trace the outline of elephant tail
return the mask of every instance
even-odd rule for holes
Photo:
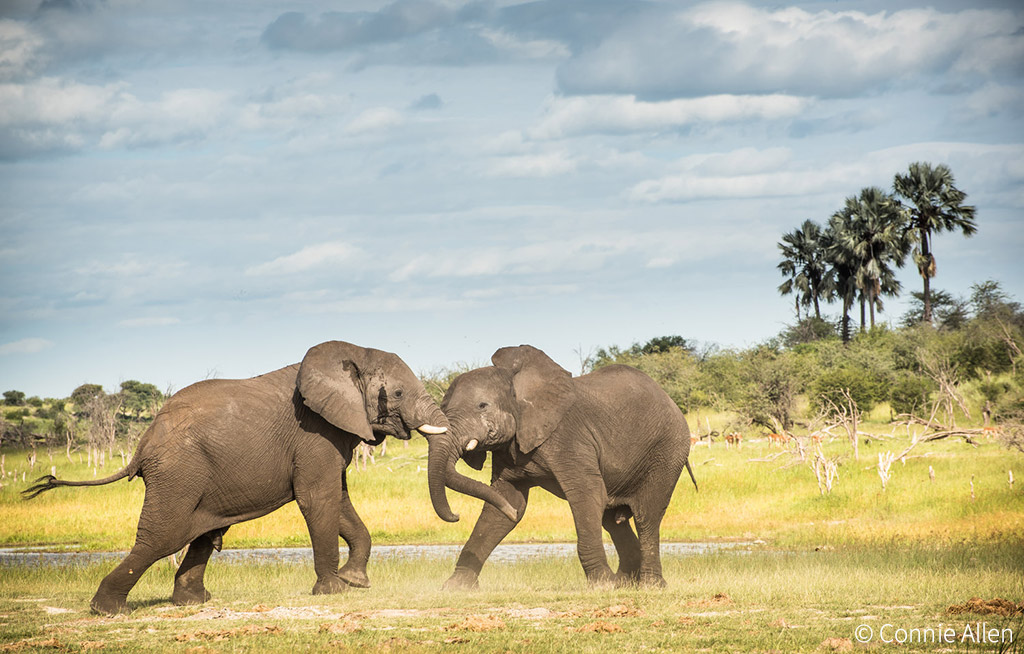
[[[689,460],[687,459],[685,466],[694,485],[696,491],[699,492],[699,488],[696,481],[692,468],[691,468]]]
[[[67,486],[77,487],[82,486],[98,486],[108,484],[130,476],[134,477],[138,473],[134,461],[127,466],[111,476],[101,479],[89,481],[72,481],[60,480],[51,474],[36,479],[33,485],[21,492],[25,500],[30,500],[45,492],[58,487]]]

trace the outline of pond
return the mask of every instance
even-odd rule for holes
[[[34,566],[38,565],[79,566],[110,560],[116,561],[125,558],[127,551],[104,552],[49,551],[47,547],[17,547],[13,548],[0,548],[0,566]],[[249,549],[226,549],[213,555],[211,561],[249,563],[312,563],[312,548],[253,548]],[[576,558],[576,543],[512,543],[498,545],[488,560],[495,562],[516,562],[544,558]],[[373,545],[371,559],[408,559],[425,558],[454,561],[461,549],[462,545]],[[694,556],[728,550],[743,551],[755,542],[668,542],[660,544],[662,556]],[[609,556],[614,554],[613,545],[605,544]],[[341,548],[341,558],[343,562],[347,555],[347,548]]]

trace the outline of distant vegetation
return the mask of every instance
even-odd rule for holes
[[[930,281],[936,275],[937,267],[931,241],[935,233],[958,231],[968,237],[976,232],[975,207],[965,204],[966,193],[957,188],[949,166],[918,162],[910,165],[907,173],[895,175],[892,194],[878,187],[869,187],[846,199],[844,206],[832,215],[824,228],[812,220],[805,221],[801,227],[784,235],[779,245],[783,258],[777,267],[787,279],[778,287],[781,294],[794,296],[797,321],[801,319],[801,308],[814,308],[814,319],[821,319],[820,302],[838,301],[842,307],[840,330],[844,343],[851,339],[850,313],[855,302],[860,304],[860,331],[866,328],[866,309],[870,314],[870,327],[875,326],[875,312],[884,310],[883,297],[898,297],[902,286],[895,276],[895,268],[903,268],[910,253],[922,279],[920,322],[931,323],[933,317]]]

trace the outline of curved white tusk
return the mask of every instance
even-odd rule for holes
[[[473,439],[467,443],[466,448],[464,448],[468,451],[472,451],[476,448],[478,444],[478,440],[477,439]]]
[[[444,427],[439,427],[428,424],[424,424],[416,429],[423,434],[436,435],[445,433],[448,429]]]

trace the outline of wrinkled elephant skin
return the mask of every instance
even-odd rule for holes
[[[412,428],[442,433],[448,422],[407,365],[395,354],[332,340],[309,349],[302,362],[247,380],[205,380],[182,390],[168,400],[143,436],[130,464],[113,476],[97,481],[77,482],[45,477],[24,493],[29,498],[56,487],[100,485],[139,475],[147,485],[135,545],[125,559],[102,581],[92,601],[92,610],[105,615],[128,611],[127,596],[142,573],[156,561],[190,546],[175,576],[172,599],[175,604],[202,603],[210,597],[204,585],[205,565],[230,525],[258,518],[295,499],[307,524],[312,544],[316,577],[314,594],[341,592],[349,585],[368,587],[366,565],[370,552],[370,534],[349,500],[345,471],[359,442],[379,443],[387,434],[408,440]],[[348,562],[339,570],[339,534],[349,546]]]
[[[660,525],[683,467],[688,467],[690,440],[687,422],[677,406],[651,378],[634,368],[615,364],[575,379],[538,349],[525,345],[500,349],[491,357],[494,365],[465,373],[453,381],[441,405],[451,425],[446,434],[429,436],[428,480],[431,499],[438,516],[447,521],[459,520],[449,509],[446,487],[485,500],[483,510],[446,586],[450,588],[476,587],[480,569],[493,550],[524,516],[531,487],[540,487],[568,501],[576,528],[578,556],[589,581],[664,585],[660,557]],[[492,453],[492,480],[489,486],[456,472],[455,463],[460,458],[480,470],[488,452]],[[611,572],[602,542],[602,528],[609,533],[619,555],[619,571]]]

